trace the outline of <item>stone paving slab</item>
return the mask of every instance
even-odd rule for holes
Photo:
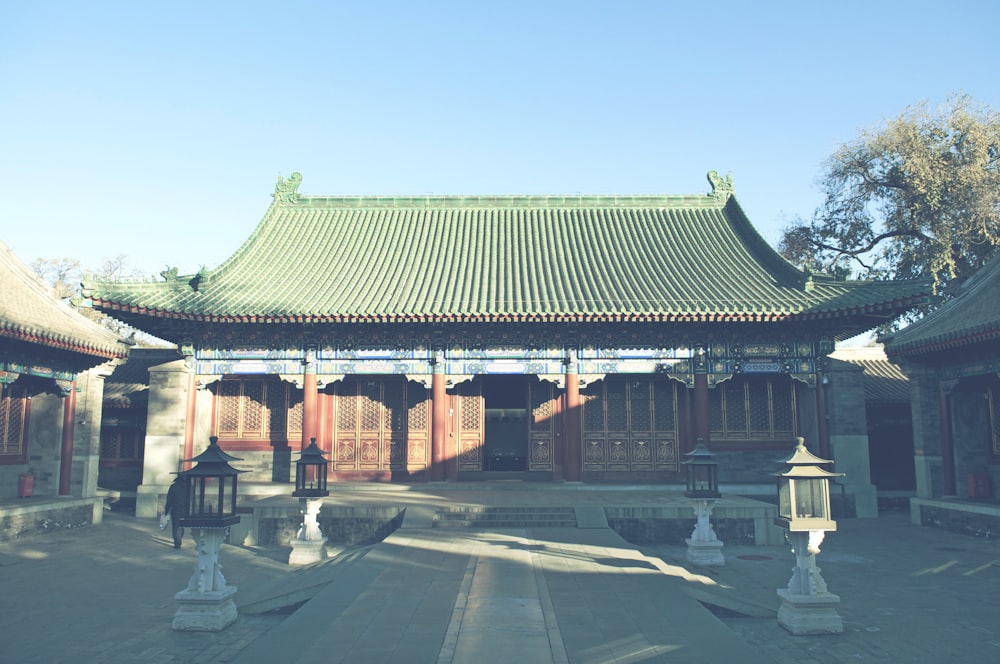
[[[725,567],[699,570],[686,563],[684,546],[631,547],[609,530],[564,528],[471,532],[420,528],[419,520],[345,562],[312,569],[317,594],[294,613],[242,611],[234,625],[219,633],[173,632],[174,593],[184,587],[196,560],[190,547],[176,552],[154,521],[109,513],[102,525],[52,533],[0,545],[0,662],[149,663],[260,661],[438,662],[450,637],[458,650],[462,631],[455,615],[464,591],[467,606],[489,602],[493,586],[501,603],[507,592],[536,617],[541,610],[551,662],[587,662],[888,662],[995,661],[1000,657],[1000,545],[996,540],[911,525],[906,514],[840,521],[838,532],[828,534],[817,560],[831,591],[839,595],[844,634],[794,637],[776,623],[777,588],[787,585],[794,559],[787,547],[724,546]],[[235,601],[247,606],[303,577],[286,566],[288,547],[245,548],[226,545],[220,557],[228,581],[239,588]],[[527,499],[516,491],[461,488],[455,495],[480,504],[512,503]],[[572,504],[597,505],[612,492],[573,490]],[[637,505],[655,504],[654,492],[616,492],[615,505],[631,496]],[[566,496],[549,490],[531,492],[534,498],[549,493],[562,505]],[[708,644],[696,660],[690,657],[698,640]],[[322,618],[305,630],[310,613]],[[503,578],[518,578],[508,592]],[[343,491],[336,499],[349,503],[351,495]],[[477,652],[474,664],[491,661]],[[346,643],[352,659],[341,657]],[[474,589],[476,569],[483,573]],[[409,491],[412,505],[422,504]]]

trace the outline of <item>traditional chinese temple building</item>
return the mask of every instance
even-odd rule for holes
[[[915,523],[953,523],[961,532],[995,531],[1000,523],[1000,512],[995,499],[1000,480],[1000,297],[1000,257],[995,257],[956,290],[955,297],[924,318],[905,328],[886,340],[885,348],[890,359],[900,364],[910,379],[917,495],[911,502],[911,513]]]
[[[101,521],[103,502],[96,496],[103,379],[128,356],[128,346],[108,330],[61,302],[45,284],[5,246],[0,242],[0,434],[0,539],[12,539],[44,529],[41,524],[59,524],[62,528]]]
[[[862,411],[860,433],[839,434],[828,413],[823,371],[836,340],[872,328],[925,300],[929,288],[920,282],[843,282],[802,272],[785,261],[755,231],[733,195],[732,180],[710,172],[707,196],[524,196],[336,197],[300,195],[301,175],[279,178],[272,203],[247,241],[219,267],[188,276],[168,270],[160,282],[86,282],[84,292],[94,307],[179,346],[178,360],[151,369],[143,483],[139,490],[138,514],[152,513],[153,495],[162,495],[180,459],[192,457],[212,434],[251,471],[245,481],[288,482],[292,453],[314,437],[331,460],[331,480],[444,481],[512,476],[545,481],[648,483],[683,482],[682,456],[701,438],[720,458],[720,480],[731,485],[759,484],[771,491],[776,463],[801,435],[823,454],[864,459],[850,489],[874,505]],[[858,414],[842,413],[845,428]]]

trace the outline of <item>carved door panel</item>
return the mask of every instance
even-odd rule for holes
[[[457,445],[458,471],[476,471],[483,470],[483,450],[485,419],[485,406],[482,394],[482,383],[478,380],[463,383],[456,388],[457,419]]]
[[[427,414],[428,408],[425,388],[409,387],[405,381],[395,378],[372,378],[360,380],[347,380],[337,385],[334,417],[334,469],[372,471],[400,470],[411,466],[417,468],[426,467],[426,454],[429,431]]]
[[[585,470],[604,471],[678,471],[677,426],[677,388],[673,382],[656,380],[644,376],[615,376],[591,385],[580,392],[583,405],[583,466]]]
[[[406,467],[411,470],[418,470],[426,468],[428,464],[431,419],[430,414],[430,399],[429,390],[411,382],[407,387],[408,407],[407,416]]]
[[[530,413],[528,471],[549,471],[553,469],[556,400],[552,385],[547,382],[529,382],[529,395]]]

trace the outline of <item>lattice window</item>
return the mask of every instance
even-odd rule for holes
[[[797,426],[794,386],[788,376],[737,376],[709,391],[709,416],[712,438],[720,440],[783,439],[796,436]]]
[[[409,431],[428,431],[428,422],[429,400],[425,390],[421,395],[417,389],[408,389],[407,394],[411,401],[407,414],[408,426]]]
[[[290,434],[298,433],[301,434],[303,426],[304,416],[304,395],[303,390],[293,389],[289,385],[288,396],[288,409],[287,428],[291,438],[296,437]]]
[[[356,386],[351,383],[345,383],[341,388],[337,390],[337,431],[351,432],[356,431],[358,398],[356,392]]]
[[[389,381],[384,384],[383,395],[383,400],[384,408],[383,412],[384,420],[383,425],[385,430],[392,431],[401,432],[405,430],[406,422],[406,410],[404,406],[404,396],[405,384],[401,381]]]
[[[605,428],[603,388],[603,383],[596,383],[587,386],[580,394],[583,413],[583,424],[585,432],[603,432]]]
[[[676,384],[672,382],[655,382],[653,391],[654,405],[654,424],[657,431],[675,431],[676,429],[677,393]]]
[[[117,460],[126,461],[137,460],[141,455],[142,447],[141,443],[144,435],[143,429],[133,426],[102,427],[101,436],[101,449],[100,456],[101,460]]]
[[[608,431],[624,432],[628,429],[627,418],[628,420],[627,405],[627,389],[626,382],[622,380],[611,379],[607,381],[606,391],[607,411],[607,427]]]
[[[551,385],[545,384],[536,384],[531,386],[530,390],[532,415],[531,420],[531,429],[535,431],[547,431],[551,428],[552,424],[551,420],[554,412],[554,402],[552,398],[552,390]]]
[[[266,426],[271,438],[279,438],[287,432],[287,400],[288,394],[287,385],[284,384],[276,385],[271,384],[266,391]]]
[[[302,395],[290,385],[275,379],[223,379],[217,388],[216,429],[221,439],[270,440],[287,440],[290,432],[301,431],[302,421]]]
[[[482,409],[480,405],[481,399],[478,394],[460,394],[459,401],[461,420],[461,428],[470,431],[475,431],[481,429],[482,425]]]
[[[370,432],[376,432],[380,430],[380,417],[381,413],[380,394],[380,381],[368,380],[360,383],[359,395],[361,408],[360,417],[360,430]]]
[[[0,455],[9,459],[15,457],[19,458],[24,456],[26,444],[27,417],[29,401],[27,390],[22,386],[4,385],[2,391],[2,398],[0,398]]]
[[[651,430],[650,380],[646,379],[636,379],[631,382],[629,394],[630,398],[630,429],[634,432],[647,432]]]

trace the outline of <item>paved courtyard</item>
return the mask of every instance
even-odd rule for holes
[[[102,525],[51,533],[0,545],[1,662],[205,663],[216,662],[398,662],[546,664],[550,662],[884,662],[997,661],[1000,657],[1000,544],[995,539],[912,526],[904,513],[894,512],[875,520],[843,520],[827,538],[817,560],[831,591],[840,595],[843,635],[793,636],[776,624],[777,590],[788,582],[795,559],[787,547],[724,546],[725,567],[705,570],[687,564],[683,545],[633,547],[609,529],[555,528],[482,530],[425,528],[408,522],[379,545],[342,550],[331,561],[303,568],[287,567],[288,547],[224,547],[220,559],[241,611],[236,623],[220,633],[176,633],[170,626],[176,605],[172,595],[185,586],[196,559],[190,546],[176,551],[154,521],[108,512]],[[649,496],[635,494],[637,503],[648,503]]]

